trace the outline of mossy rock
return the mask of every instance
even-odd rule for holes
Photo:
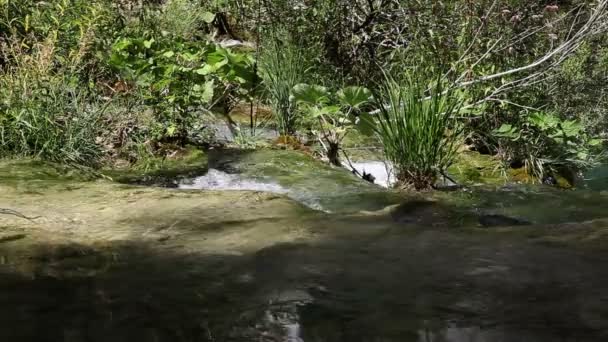
[[[574,185],[566,178],[560,175],[556,175],[555,177],[556,181],[556,186],[563,189],[570,189],[574,187]]]
[[[448,170],[448,173],[460,183],[467,184],[489,184],[496,185],[503,184],[507,181],[503,175],[501,161],[494,157],[489,155],[483,155],[479,153],[470,151],[466,151],[461,153],[457,156],[456,161]]]
[[[66,181],[73,182],[86,181],[97,178],[93,170],[84,168],[80,169],[41,160],[25,158],[27,159],[8,159],[0,161],[0,179],[4,185],[12,182],[35,181],[47,181],[51,182]]]
[[[301,151],[272,149],[244,150],[231,150],[218,150],[210,151],[209,158],[209,167],[229,173],[238,173],[247,178],[252,178],[257,180],[274,182],[289,190],[290,196],[301,202],[318,204],[325,210],[336,212],[367,210],[377,210],[391,204],[397,203],[402,196],[363,180],[345,169],[324,163]]]
[[[85,168],[76,168],[36,159],[7,159],[5,160],[0,160],[0,185],[7,186],[27,194],[38,194],[44,191],[50,190],[57,191],[70,191],[79,188],[82,183],[91,181],[99,178],[100,174],[96,170]]]
[[[538,183],[538,179],[534,176],[529,173],[527,169],[522,167],[522,168],[509,169],[507,173],[508,173],[509,177],[512,181],[516,183],[529,184],[533,184]]]
[[[148,185],[156,185],[174,187],[180,179],[192,177],[205,173],[208,167],[207,158],[207,153],[197,148],[190,147],[180,150],[176,150],[171,156],[156,156],[140,161],[137,164],[104,170],[103,174],[119,182],[124,183]]]

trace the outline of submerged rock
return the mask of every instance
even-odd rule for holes
[[[450,209],[438,202],[425,200],[412,200],[414,201],[409,201],[395,207],[391,210],[390,215],[395,222],[405,224],[417,224],[427,226],[433,226],[448,225],[453,214]]]
[[[530,222],[522,219],[516,218],[500,215],[492,214],[494,215],[483,215],[479,217],[479,222],[481,226],[486,227],[491,227],[512,226],[527,226],[533,224]]]

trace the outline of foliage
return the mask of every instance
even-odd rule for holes
[[[333,164],[340,164],[338,153],[342,141],[352,129],[374,128],[392,158],[405,165],[400,171],[401,181],[423,188],[450,163],[452,144],[462,129],[472,148],[509,160],[524,160],[537,175],[554,168],[580,169],[593,163],[593,136],[608,136],[608,96],[605,90],[608,66],[607,30],[597,31],[565,53],[548,59],[544,68],[514,74],[500,74],[534,62],[579,32],[597,4],[582,0],[553,3],[520,0],[440,1],[341,0],[213,1],[183,0],[118,1],[106,0],[0,0],[0,82],[2,95],[3,155],[27,154],[90,165],[102,155],[121,158],[116,150],[142,151],[127,159],[133,162],[167,142],[182,145],[208,139],[208,114],[212,111],[224,115],[241,146],[254,146],[229,116],[237,104],[263,97],[272,108],[277,129],[284,135],[296,135],[301,128],[311,128]],[[457,116],[433,115],[433,95],[448,108],[464,106]],[[226,39],[257,48],[256,54],[221,48]],[[367,118],[369,91],[381,93],[375,98],[381,113],[374,119]],[[567,125],[583,125],[578,136],[557,141]],[[547,126],[540,123],[537,116],[546,117],[551,113],[559,125]],[[466,83],[467,103],[451,86]],[[400,80],[402,69],[418,68],[414,82],[411,74]],[[378,89],[384,73],[396,78]],[[443,74],[430,85],[409,86]],[[346,84],[362,85],[337,91]],[[258,87],[258,65],[263,87]],[[499,77],[475,81],[499,73]],[[410,107],[394,105],[409,101]],[[427,179],[415,184],[410,179]]]
[[[341,162],[339,157],[340,145],[349,132],[361,121],[361,117],[368,115],[365,110],[372,100],[371,91],[366,88],[357,86],[346,87],[333,94],[326,88],[318,85],[300,84],[293,88],[293,96],[306,118],[312,121],[313,132],[323,147],[329,161],[336,166],[340,166]]]
[[[3,51],[15,44],[20,45],[20,53],[27,54],[36,53],[36,46],[45,41],[52,41],[53,65],[70,72],[87,86],[93,86],[93,82],[104,73],[103,51],[108,50],[112,42],[114,33],[122,28],[122,21],[111,2],[107,0],[62,0],[40,1],[27,0],[19,1],[6,0],[6,4],[0,7],[0,42],[4,43]],[[0,59],[10,64],[15,62],[16,55],[4,52]]]
[[[503,148],[512,160],[523,161],[526,169],[540,180],[551,174],[558,174],[562,171],[578,171],[590,167],[596,163],[598,155],[593,152],[602,145],[602,140],[592,138],[585,132],[585,128],[579,120],[565,120],[554,114],[541,112],[525,114],[524,119],[518,127],[510,124],[504,124],[498,129],[494,131],[495,135],[500,138]]]
[[[300,49],[293,44],[289,39],[285,40],[275,36],[264,48],[260,61],[260,71],[272,109],[275,122],[281,135],[293,135],[297,129],[298,120],[296,108],[296,104],[292,96],[292,89],[303,81],[303,76],[306,71],[306,67]]]
[[[383,147],[386,159],[392,163],[399,186],[407,187],[411,186],[418,190],[427,189],[434,185],[437,175],[443,173],[453,162],[460,136],[460,130],[456,118],[462,106],[463,96],[447,88],[443,80],[439,78],[428,84],[415,74],[409,73],[400,81],[396,81],[388,75],[377,99],[380,111],[374,121],[374,129]]]
[[[171,35],[175,38],[180,38],[186,40],[192,40],[200,32],[200,28],[205,24],[213,20],[213,15],[206,11],[199,3],[199,1],[189,0],[168,0],[163,6],[158,17],[158,29],[166,35]]]
[[[146,102],[154,111],[158,126],[155,130],[154,137],[159,140],[170,139],[185,143],[197,113],[210,110],[213,105],[238,92],[251,83],[253,78],[252,63],[250,57],[244,54],[237,54],[207,42],[158,42],[153,38],[148,39],[138,38],[123,38],[114,45],[110,63],[122,73],[127,80],[134,81],[137,87],[142,93]]]
[[[37,46],[34,58],[23,58],[23,55],[13,56],[15,65],[0,72],[0,156],[31,156],[66,164],[96,166],[101,153],[99,146],[95,142],[98,130],[97,124],[106,105],[90,101],[85,90],[80,89],[76,78],[62,72],[56,73],[49,69],[48,46]]]

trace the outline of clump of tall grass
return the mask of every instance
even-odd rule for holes
[[[297,122],[297,110],[295,101],[292,96],[292,89],[303,81],[303,76],[306,72],[305,59],[299,48],[291,41],[284,34],[281,39],[281,35],[274,35],[270,40],[269,44],[266,45],[260,58],[260,71],[271,106],[275,122],[281,135],[291,135],[295,134]]]
[[[160,15],[158,17],[158,28],[164,32],[171,32],[174,37],[182,38],[187,40],[193,38],[201,28],[202,23],[205,23],[205,15],[209,14],[200,3],[199,1],[193,0],[168,0],[162,7]]]
[[[67,164],[91,166],[95,165],[100,155],[100,148],[95,142],[98,120],[103,108],[86,95],[86,91],[80,90],[79,81],[64,70],[56,70],[54,63],[54,54],[55,40],[48,39],[26,52],[21,50],[18,44],[4,45],[1,50],[5,57],[12,62],[0,71],[0,156],[24,156],[35,157]]]
[[[376,118],[375,132],[383,146],[385,156],[392,165],[399,187],[412,187],[418,190],[428,189],[433,186],[437,176],[443,173],[453,162],[459,138],[456,116],[462,105],[463,99],[454,92],[449,90],[441,79],[432,82],[431,86],[415,73],[407,73],[403,79],[396,80],[387,75],[378,97],[380,111]]]

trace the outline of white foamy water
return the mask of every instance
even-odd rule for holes
[[[179,189],[196,189],[219,190],[236,190],[257,191],[283,194],[287,194],[289,191],[278,184],[273,182],[266,182],[245,178],[238,174],[230,174],[214,169],[210,169],[205,175],[190,180],[182,181],[178,186]]]
[[[357,170],[360,174],[367,173],[373,175],[375,178],[375,183],[383,187],[387,188],[395,182],[395,178],[390,169],[390,165],[385,163],[381,161],[367,161],[363,162],[356,162],[352,163],[352,167],[348,164],[346,168],[352,171],[353,168]]]
[[[207,174],[188,180],[184,180],[178,184],[178,189],[191,190],[224,190],[247,191],[256,191],[280,194],[284,194],[293,199],[305,205],[314,210],[325,211],[323,207],[319,204],[318,198],[309,194],[295,191],[283,187],[279,184],[270,180],[266,181],[246,178],[239,174],[231,174],[220,171],[216,169],[209,169]]]

